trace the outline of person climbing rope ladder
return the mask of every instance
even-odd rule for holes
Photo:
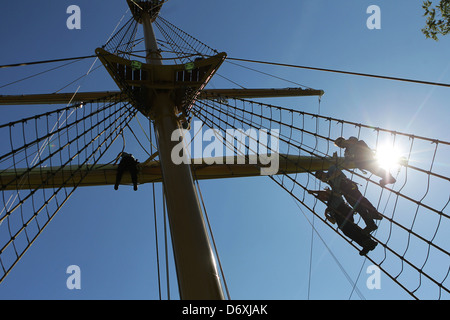
[[[346,162],[353,162],[357,168],[368,171],[382,178],[379,182],[382,186],[389,184],[395,183],[396,179],[386,170],[380,167],[377,163],[374,153],[363,140],[359,140],[355,137],[352,136],[347,139],[340,137],[335,140],[335,144],[337,147],[345,149],[344,156]]]
[[[366,225],[364,229],[365,232],[369,233],[377,229],[377,226],[373,220],[381,220],[383,217],[371,203],[367,198],[363,196],[361,192],[360,192],[356,183],[346,177],[345,174],[334,165],[331,165],[327,172],[320,170],[315,173],[315,177],[324,182],[329,184],[333,191],[339,194],[341,194],[352,208],[354,212],[357,212],[363,219]]]
[[[133,185],[135,192],[137,189],[137,182],[138,164],[139,164],[138,160],[133,157],[134,156],[125,152],[122,152],[121,155],[121,161],[120,161],[117,169],[116,180],[115,184],[114,189],[117,190],[122,178],[123,173],[127,170],[130,174]]]
[[[339,229],[348,237],[362,247],[359,253],[361,255],[365,255],[377,246],[377,242],[372,239],[369,234],[363,231],[359,226],[354,223],[353,216],[353,209],[347,205],[341,195],[327,188],[328,189],[313,191],[311,190],[307,191],[311,194],[317,194],[318,199],[327,203],[327,208],[325,212],[327,218],[332,224],[337,223]]]

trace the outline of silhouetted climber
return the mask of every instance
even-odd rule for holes
[[[347,139],[340,137],[335,140],[335,145],[341,148],[345,149],[344,155],[346,161],[354,163],[359,169],[366,170],[382,178],[379,182],[382,186],[396,182],[396,179],[386,170],[380,167],[377,163],[374,153],[363,140],[359,140],[353,136]]]
[[[320,170],[315,173],[316,178],[330,185],[333,191],[344,196],[345,199],[355,212],[359,213],[366,225],[364,229],[368,234],[378,228],[373,219],[380,220],[384,217],[380,214],[377,210],[370,202],[367,198],[365,198],[359,190],[357,184],[351,180],[347,178],[343,172],[333,165],[329,169],[326,173]]]
[[[353,216],[353,211],[351,207],[347,205],[341,195],[329,189],[313,191],[307,191],[312,194],[317,194],[317,198],[328,203],[325,213],[326,218],[332,223],[337,223],[339,229],[348,237],[362,247],[359,253],[361,255],[365,255],[377,246],[377,242],[371,239],[370,235],[362,230],[359,226],[354,223]]]
[[[133,185],[135,192],[137,189],[137,180],[138,166],[137,166],[139,163],[137,159],[136,159],[130,154],[123,152],[122,152],[121,156],[121,160],[119,163],[117,170],[116,178],[116,182],[114,188],[116,190],[118,190],[118,187],[121,181],[122,176],[125,171],[127,171],[130,173]]]

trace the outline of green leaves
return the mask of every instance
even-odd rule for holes
[[[425,10],[424,16],[427,16],[426,27],[421,30],[425,34],[426,38],[430,38],[438,42],[438,34],[445,35],[450,33],[450,0],[441,0],[438,6],[432,8],[433,3],[429,0],[423,2],[422,8]]]

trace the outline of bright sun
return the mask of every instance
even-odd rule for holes
[[[392,146],[388,145],[382,145],[377,148],[376,153],[376,158],[378,162],[380,167],[384,168],[385,170],[389,170],[397,168],[401,163],[402,159],[400,151]]]

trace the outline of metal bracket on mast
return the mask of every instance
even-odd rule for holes
[[[146,116],[154,119],[156,115],[154,110],[151,107],[158,94],[162,92],[168,93],[171,99],[177,108],[177,113],[188,112],[202,90],[226,58],[226,53],[220,53],[212,57],[191,62],[189,65],[164,65],[144,63],[140,63],[136,69],[137,61],[124,59],[108,52],[101,48],[97,48],[96,53],[116,83],[122,91],[126,93],[133,106]]]

